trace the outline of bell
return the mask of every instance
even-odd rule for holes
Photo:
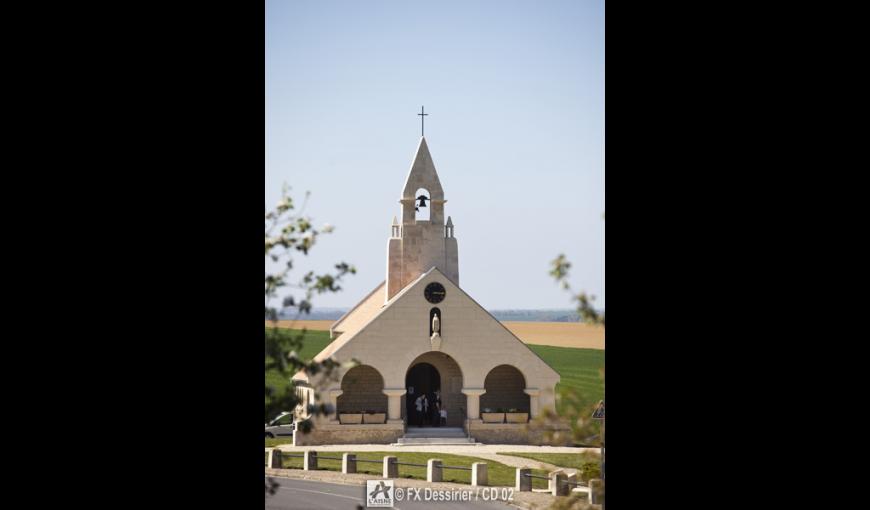
[[[423,195],[421,195],[416,199],[420,201],[419,202],[418,207],[426,207],[426,203],[427,197]]]

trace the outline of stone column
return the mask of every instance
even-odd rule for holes
[[[277,469],[283,469],[282,458],[282,453],[280,449],[274,448],[269,452],[268,464],[270,468]]]
[[[313,470],[317,470],[318,466],[317,457],[317,452],[313,450],[308,451],[304,452],[303,467],[305,471]]]
[[[539,414],[539,401],[540,389],[536,388],[525,388],[524,392],[530,396],[530,418],[532,419],[536,418]]]
[[[569,491],[573,491],[573,489],[578,486],[576,485],[578,476],[576,471],[574,472],[567,473],[567,477],[566,480],[568,485],[567,486]]]
[[[387,423],[401,423],[401,398],[406,392],[406,388],[384,388],[383,393],[388,396],[388,419]]]
[[[570,487],[567,483],[567,477],[564,471],[558,470],[550,473],[550,488],[552,496],[567,496],[570,492]]]
[[[353,473],[357,473],[357,469],[356,454],[344,453],[342,456],[342,473],[346,474]]]
[[[516,468],[516,472],[515,489],[518,492],[528,492],[532,491],[532,479],[527,475],[531,474],[531,468]]]
[[[339,419],[338,413],[337,402],[338,397],[344,392],[340,389],[331,389],[328,391],[329,401],[330,405],[332,406],[333,412],[329,417],[330,422],[336,423]]]
[[[383,478],[398,478],[399,474],[398,473],[397,457],[393,456],[385,456],[383,459]]]
[[[553,390],[549,389],[541,392],[538,399],[539,411],[542,411],[547,408],[555,410],[555,394]]]
[[[443,479],[443,473],[442,466],[443,464],[441,459],[429,459],[427,463],[427,481],[431,483],[434,482],[441,482]]]
[[[460,391],[467,396],[467,419],[476,420],[480,419],[479,397],[487,391],[483,388],[464,388]]]
[[[590,489],[590,493],[589,500],[590,504],[603,504],[604,494],[604,485],[602,479],[589,479],[588,485]]]
[[[471,486],[488,486],[488,476],[487,463],[482,463],[478,462],[472,464],[472,469]]]

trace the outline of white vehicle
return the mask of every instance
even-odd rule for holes
[[[265,425],[265,438],[273,438],[281,436],[292,436],[295,429],[295,425],[294,414],[289,412],[282,412],[270,422]]]

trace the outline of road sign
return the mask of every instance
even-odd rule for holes
[[[605,407],[604,402],[602,399],[598,404],[592,415],[592,419],[596,419],[601,420],[605,419]]]

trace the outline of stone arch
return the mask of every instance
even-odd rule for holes
[[[368,412],[387,413],[387,396],[383,393],[384,385],[384,379],[376,369],[368,365],[359,365],[352,368],[343,375],[341,382],[342,393],[338,398],[336,402],[338,413],[361,413]]]
[[[415,366],[426,364],[432,366],[437,374],[440,391],[442,406],[447,412],[447,427],[461,427],[464,423],[467,408],[466,397],[461,391],[463,387],[463,374],[459,365],[453,358],[444,352],[434,351],[429,351],[415,358],[408,366],[405,378],[405,385],[406,393],[402,398],[401,410],[403,419],[409,423],[408,409],[408,405],[419,396],[416,392],[412,395],[407,391],[412,382],[408,378]]]
[[[524,375],[516,367],[509,365],[499,365],[488,372],[484,384],[486,391],[480,398],[480,410],[491,409],[495,412],[499,409],[516,409],[520,412],[530,413],[530,400],[529,395],[525,393],[526,384]]]

